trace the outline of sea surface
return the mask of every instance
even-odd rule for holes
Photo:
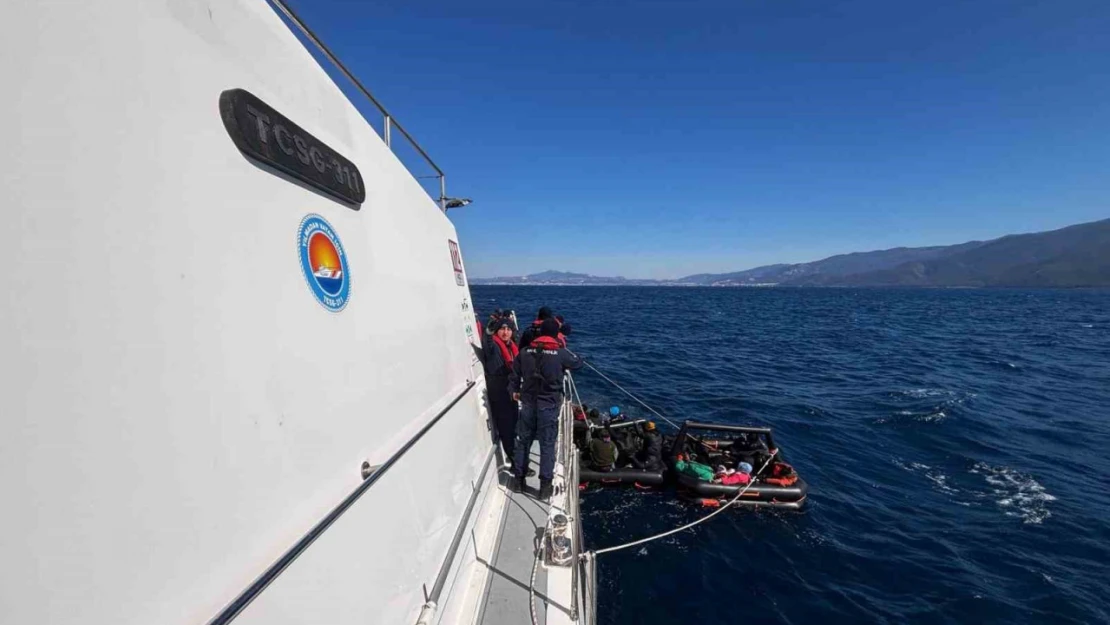
[[[571,323],[570,347],[668,417],[772,426],[786,458],[811,485],[805,511],[730,510],[693,529],[656,542],[598,557],[600,624],[788,623],[828,625],[839,623],[1110,623],[1110,296],[1108,290],[1016,290],[507,287],[471,287],[475,306],[483,318],[496,307],[512,307],[527,321],[540,305],[549,305]],[[707,513],[666,493],[608,489],[588,490],[581,499],[588,547],[601,548],[675,527]],[[586,404],[619,404],[634,417],[652,416],[587,369],[576,376]]]

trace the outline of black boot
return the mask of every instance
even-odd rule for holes
[[[549,500],[553,494],[553,490],[552,481],[549,479],[545,480],[541,479],[540,483],[539,498],[541,500]]]
[[[507,486],[510,491],[514,493],[522,493],[522,479],[514,476],[511,476],[508,481]]]
[[[535,470],[531,468],[526,468],[525,475],[521,477],[522,483],[524,477],[534,477],[536,474]],[[516,470],[516,466],[511,466],[510,470],[513,475],[517,475],[520,473]]]

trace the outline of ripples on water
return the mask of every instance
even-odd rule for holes
[[[474,302],[483,315],[496,307],[514,307],[526,317],[542,304],[551,305],[574,325],[571,346],[668,416],[773,426],[786,455],[811,485],[810,505],[805,512],[731,511],[694,530],[631,550],[600,556],[600,619],[602,623],[736,622],[741,623],[1110,623],[1110,413],[1110,291],[717,289],[568,287],[473,287]],[[665,493],[605,490],[586,493],[583,504],[588,543],[598,548],[667,529],[705,514]],[[586,403],[618,403],[634,416],[648,416],[588,371],[577,376]]]

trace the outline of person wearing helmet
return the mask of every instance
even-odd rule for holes
[[[655,423],[647,420],[643,427],[642,447],[630,460],[633,467],[640,470],[657,471],[663,469],[662,454],[662,439],[656,428]]]
[[[614,423],[622,421],[626,419],[619,406],[612,406],[609,410],[609,420]]]
[[[584,362],[576,355],[561,346],[557,340],[559,326],[555,318],[547,318],[540,325],[540,336],[523,349],[513,364],[513,371],[509,378],[509,389],[514,399],[520,401],[520,411],[514,443],[514,459],[513,470],[515,477],[510,483],[510,490],[521,492],[528,465],[529,452],[533,441],[538,438],[540,445],[540,499],[549,499],[553,492],[552,483],[556,451],[555,447],[558,434],[558,416],[562,398],[564,371],[581,368]]]

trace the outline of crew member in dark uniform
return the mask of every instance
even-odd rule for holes
[[[512,374],[509,379],[509,389],[513,397],[521,402],[514,444],[514,457],[513,469],[515,477],[509,485],[514,492],[521,492],[528,465],[529,453],[533,440],[538,438],[540,445],[540,499],[548,499],[552,494],[552,482],[556,451],[555,446],[558,434],[558,417],[562,396],[563,371],[579,369],[584,363],[579,357],[559,345],[557,338],[559,327],[556,319],[548,317],[539,326],[540,336],[531,341],[514,362]]]
[[[531,345],[532,341],[540,336],[540,329],[541,325],[545,320],[554,318],[551,309],[546,306],[542,306],[538,311],[536,319],[526,328],[522,331],[520,336],[519,347],[523,349]],[[556,330],[557,335],[559,330]]]
[[[487,328],[490,333],[486,342],[484,364],[486,374],[488,401],[494,427],[506,458],[511,463],[514,458],[514,444],[516,427],[518,419],[518,407],[516,401],[512,399],[508,387],[513,365],[519,354],[519,349],[513,341],[513,326],[510,318],[506,316],[497,316],[491,320]]]

